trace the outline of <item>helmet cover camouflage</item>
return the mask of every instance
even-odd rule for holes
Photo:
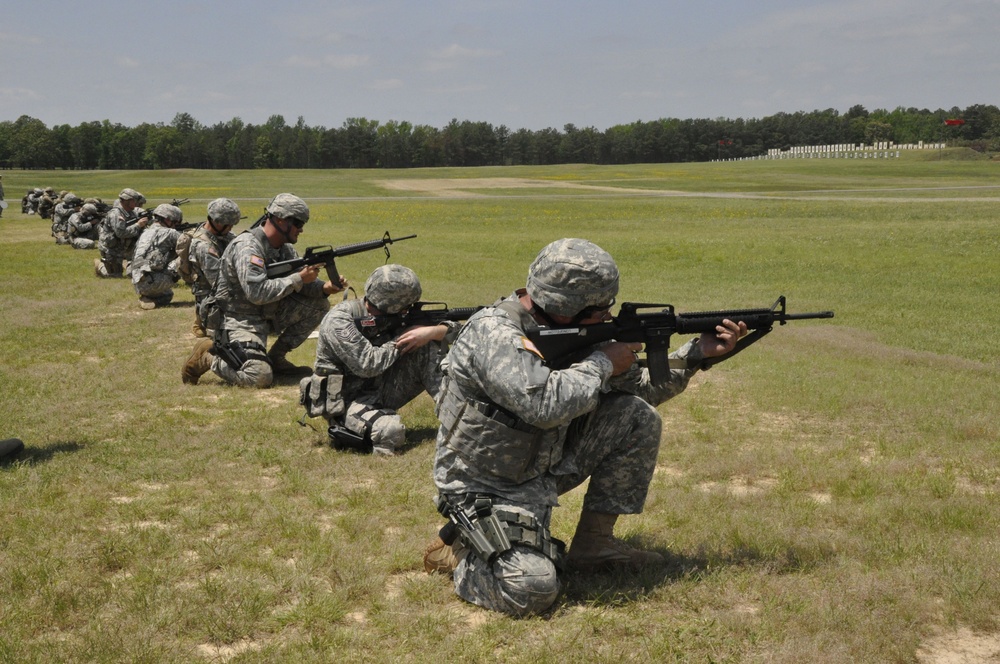
[[[418,278],[414,271],[409,268],[395,264],[387,264],[379,267],[370,275],[365,284],[364,290],[366,299],[381,312],[388,314],[397,314],[411,306],[421,297],[422,289]]]
[[[129,188],[124,188],[119,195],[119,199],[123,201],[128,201],[132,200],[136,201],[145,200],[143,196],[137,191],[133,189]]]
[[[299,197],[289,193],[281,193],[274,197],[265,210],[271,214],[281,219],[295,219],[304,224],[309,218],[309,209],[306,203]]]
[[[207,207],[207,217],[216,224],[222,226],[234,226],[239,222],[241,214],[240,209],[236,203],[227,198],[217,198],[209,203]]]
[[[178,223],[182,221],[183,217],[183,212],[179,207],[169,204],[160,204],[154,209],[153,214],[155,216],[169,221],[173,223]]]
[[[96,205],[91,203],[87,203],[82,206],[80,211],[82,215],[92,216],[100,214]]]
[[[605,250],[584,239],[566,238],[550,243],[540,252],[529,268],[527,284],[527,291],[532,300],[548,314],[572,317],[588,307],[609,305],[617,294],[619,286],[619,273],[615,261]]]

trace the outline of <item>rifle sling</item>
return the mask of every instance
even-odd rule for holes
[[[734,349],[730,352],[722,356],[709,358],[704,359],[699,365],[700,370],[707,370],[719,363],[732,357],[759,340],[772,331],[773,327],[760,328],[752,332],[738,341]]]

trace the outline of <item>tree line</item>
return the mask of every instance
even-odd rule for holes
[[[239,117],[205,127],[187,113],[178,113],[171,123],[143,123],[131,128],[108,120],[49,126],[25,114],[15,121],[0,121],[0,167],[24,169],[123,169],[400,168],[455,166],[660,163],[705,161],[762,155],[770,149],[804,145],[941,142],[968,146],[981,151],[1000,151],[1000,108],[978,104],[967,108],[868,110],[858,104],[843,114],[833,109],[777,114],[757,119],[662,119],[617,125],[601,131],[593,127],[579,128],[572,124],[535,131],[454,119],[442,128],[404,122],[348,118],[339,128],[308,127],[301,116],[290,126],[281,115],[274,115],[261,125],[243,122]]]

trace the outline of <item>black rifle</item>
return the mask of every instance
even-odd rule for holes
[[[239,344],[230,340],[229,331],[225,329],[220,329],[215,332],[215,336],[211,353],[215,355],[221,359],[235,371],[239,371],[248,359],[245,349]]]
[[[126,227],[130,226],[143,219],[151,219],[154,213],[154,208],[145,209],[145,210],[134,219],[126,223]],[[170,204],[178,207],[190,201],[189,198],[180,199],[174,198]]]
[[[726,318],[736,323],[743,321],[754,332],[739,340],[733,351],[721,357],[705,358],[699,368],[707,369],[741,351],[770,332],[776,322],[783,325],[792,320],[832,318],[835,312],[829,311],[801,314],[786,314],[786,299],[781,295],[771,308],[724,310],[687,313],[675,313],[674,306],[667,304],[623,303],[618,316],[610,321],[589,325],[541,326],[527,331],[527,335],[550,366],[563,365],[566,360],[596,344],[610,341],[643,343],[651,382],[657,386],[665,383],[669,374],[668,350],[670,337],[674,334],[687,334],[714,333]],[[661,309],[650,313],[639,313],[639,309]]]
[[[387,230],[383,238],[334,248],[328,245],[308,247],[303,257],[274,263],[267,267],[267,278],[273,278],[282,277],[298,271],[307,266],[321,264],[325,264],[329,278],[339,289],[341,281],[335,262],[336,258],[381,248],[385,250],[386,259],[390,258],[389,245],[395,242],[416,238],[416,234],[393,239]]]
[[[439,302],[415,302],[406,313],[398,314],[386,314],[372,315],[355,318],[355,322],[365,337],[370,339],[385,334],[392,334],[399,330],[414,326],[431,326],[451,321],[458,322],[468,320],[473,314],[486,307],[482,306],[454,308],[449,309],[445,303]]]
[[[195,228],[202,224],[200,222],[187,222],[183,223],[180,223],[172,227],[182,233]]]

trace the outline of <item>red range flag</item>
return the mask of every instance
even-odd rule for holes
[[[964,125],[965,121],[962,119],[945,119],[944,124],[948,126],[957,126]]]

